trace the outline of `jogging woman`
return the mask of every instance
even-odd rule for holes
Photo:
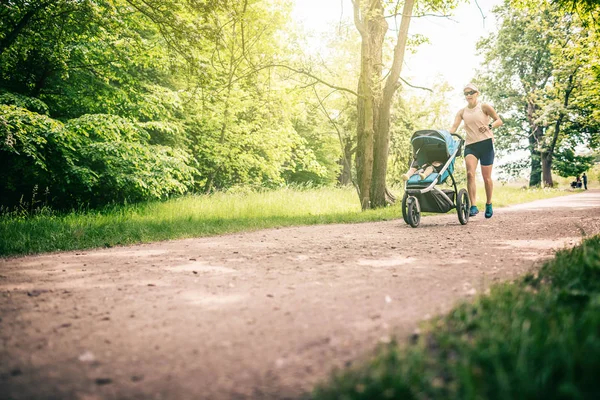
[[[470,216],[476,216],[479,211],[476,205],[476,189],[475,174],[478,162],[481,164],[481,171],[484,182],[486,195],[485,218],[491,218],[493,214],[492,201],[493,184],[492,177],[492,172],[494,160],[493,130],[504,124],[492,106],[478,102],[479,90],[474,84],[468,83],[463,90],[467,103],[466,107],[457,112],[453,126],[448,132],[455,133],[463,121],[466,134],[466,143],[464,154],[467,173],[467,188],[471,204],[470,211]]]

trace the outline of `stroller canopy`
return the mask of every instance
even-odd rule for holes
[[[430,152],[435,149],[435,155],[431,154],[426,158],[442,158],[441,162],[447,160],[455,151],[460,145],[460,140],[445,130],[421,130],[414,133],[411,138],[411,144],[413,149],[413,153],[416,154],[419,149],[423,149],[425,151]]]

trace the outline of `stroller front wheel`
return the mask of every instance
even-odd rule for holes
[[[415,197],[411,196],[407,200],[408,205],[407,208],[407,221],[410,226],[414,228],[418,227],[421,218],[419,206],[418,201]]]
[[[408,198],[408,194],[405,192],[402,199],[402,205],[401,203],[402,209],[402,215],[403,219],[406,224],[409,224],[408,215],[408,207],[407,202]]]
[[[468,224],[469,216],[470,201],[469,199],[467,190],[463,188],[458,193],[457,198],[457,202],[456,206],[459,220],[462,225]]]

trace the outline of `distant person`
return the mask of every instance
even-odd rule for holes
[[[581,188],[582,186],[581,176],[580,178],[579,174],[576,178],[576,186],[577,188]]]
[[[467,188],[471,204],[469,215],[474,217],[479,211],[476,205],[476,187],[475,174],[478,162],[481,164],[481,171],[484,182],[486,195],[485,218],[491,218],[493,214],[492,201],[493,184],[492,177],[493,164],[495,155],[493,142],[494,138],[492,130],[504,124],[492,106],[478,101],[479,90],[472,82],[464,87],[463,92],[467,102],[467,106],[457,112],[454,123],[450,129],[449,133],[455,133],[463,121],[466,134],[466,145],[464,151],[465,161],[467,172]]]
[[[585,190],[587,190],[587,177],[585,173],[583,173],[582,178],[584,189]]]

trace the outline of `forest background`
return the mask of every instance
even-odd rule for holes
[[[354,185],[360,191],[357,175],[365,158],[356,157],[362,134],[360,78],[364,67],[364,40],[356,18],[342,17],[323,40],[328,52],[311,53],[308,35],[291,17],[294,2],[269,0],[216,1],[132,0],[10,0],[0,5],[0,205],[6,210],[28,201],[32,207],[39,201],[57,210],[168,198],[189,193],[212,193],[216,191],[241,191],[296,185]],[[600,121],[600,51],[597,8],[593,2],[507,0],[494,9],[497,30],[480,40],[477,48],[486,65],[478,69],[475,81],[502,115],[506,125],[496,133],[499,154],[525,154],[505,165],[504,172],[517,176],[525,170],[531,186],[554,185],[552,172],[571,177],[589,169],[597,158]],[[410,88],[415,85],[398,75],[391,103],[388,146],[381,157],[371,148],[376,160],[384,160],[385,186],[398,184],[411,156],[410,137],[417,129],[446,128],[455,111],[449,96],[457,90],[442,79],[427,88]],[[405,3],[392,1],[356,1],[346,2],[364,22],[387,21],[381,44],[381,82],[392,73]],[[432,0],[414,3],[410,18],[450,18],[457,1]],[[429,39],[424,34],[407,32],[406,49],[410,54]],[[377,96],[380,82],[376,80],[367,88]]]

